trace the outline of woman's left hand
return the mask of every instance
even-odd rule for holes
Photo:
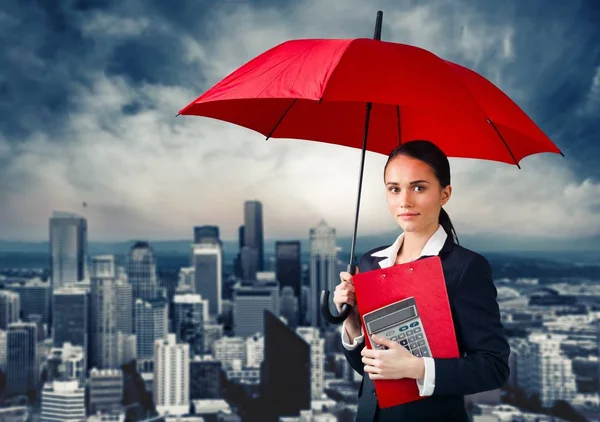
[[[372,335],[371,341],[386,347],[388,350],[382,350],[363,348],[361,352],[365,372],[369,373],[369,377],[374,380],[411,378],[416,379],[424,379],[424,363],[423,359],[413,355],[398,343],[383,337]]]

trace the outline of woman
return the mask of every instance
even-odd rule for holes
[[[500,388],[509,376],[508,360],[509,350],[501,320],[490,266],[484,257],[458,245],[458,238],[448,215],[443,207],[451,197],[450,168],[446,155],[434,144],[428,141],[412,141],[399,146],[390,154],[384,169],[387,202],[390,210],[403,232],[391,246],[377,248],[366,253],[359,262],[359,270],[363,272],[409,262],[425,256],[440,255],[460,354],[460,358],[448,359],[416,357],[391,340],[373,337],[373,341],[388,348],[382,351],[366,349],[356,306],[342,327],[342,341],[349,364],[364,377],[359,390],[357,421],[469,421],[464,406],[464,395]],[[389,408],[379,409],[373,383],[373,379],[395,379],[414,378],[423,399]],[[356,304],[351,273],[341,272],[341,283],[336,287],[333,300],[339,312],[343,303]]]

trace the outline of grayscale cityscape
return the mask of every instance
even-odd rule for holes
[[[320,220],[308,230],[306,239],[269,242],[273,249],[265,245],[263,226],[265,215],[260,201],[250,200],[242,204],[238,244],[225,247],[217,225],[190,226],[190,240],[164,246],[143,240],[112,246],[115,250],[92,254],[88,237],[88,220],[81,214],[56,210],[49,218],[48,252],[3,252],[0,298],[0,420],[87,421],[353,421],[356,415],[357,391],[362,376],[351,369],[344,356],[340,338],[341,328],[324,322],[318,309],[320,290],[333,290],[350,256],[339,244],[335,228]],[[599,421],[600,268],[490,254],[502,317],[511,347],[509,380],[503,388],[465,397],[472,421]]]
[[[330,290],[330,310],[341,272],[371,249],[391,245],[402,232],[393,209],[383,175],[390,150],[419,138],[437,144],[450,161],[451,177],[426,160],[416,167],[437,178],[451,198],[443,204],[462,246],[485,257],[491,266],[501,318],[510,349],[510,376],[501,388],[464,397],[470,422],[600,422],[600,1],[360,0],[0,0],[0,422],[354,422],[364,409],[375,411],[377,392],[348,364],[341,326],[329,323],[320,313],[320,291]],[[435,388],[434,378],[423,377],[432,396],[398,409],[461,411],[461,397]],[[409,185],[435,198],[434,183],[424,188],[415,177]],[[397,260],[402,263],[417,255],[409,241]],[[482,371],[470,371],[477,386],[488,385]],[[484,340],[501,338],[493,333],[481,330]],[[468,308],[490,310],[473,299]],[[465,317],[482,325],[476,314]]]

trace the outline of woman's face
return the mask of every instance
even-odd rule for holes
[[[419,232],[438,226],[439,213],[442,206],[449,200],[451,193],[451,186],[442,188],[431,167],[424,162],[410,157],[399,155],[390,161],[385,172],[386,199],[392,215],[402,229],[406,232]]]

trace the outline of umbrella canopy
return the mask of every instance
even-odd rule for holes
[[[462,66],[442,59],[430,52],[414,46],[380,41],[383,13],[378,11],[374,39],[308,39],[287,41],[265,52],[239,68],[179,112],[184,115],[198,115],[226,121],[254,130],[270,138],[291,138],[324,142],[362,149],[354,227],[348,272],[355,273],[354,255],[366,150],[388,155],[398,144],[415,139],[426,139],[438,145],[447,156],[490,160],[519,165],[520,160],[529,155],[544,152],[562,153],[522,110],[511,99],[484,77]],[[352,308],[346,303],[337,317],[329,311],[329,290],[321,293],[321,314],[330,323],[342,323]]]
[[[226,121],[257,131],[269,138],[291,138],[318,141],[358,148],[362,146],[366,103],[372,103],[367,150],[387,155],[397,144],[414,139],[427,139],[437,144],[448,156],[483,159],[515,164],[528,155],[543,152],[560,153],[559,149],[511,99],[485,78],[462,66],[442,59],[430,52],[413,46],[368,39],[305,39],[285,42],[260,55],[235,71],[180,111],[184,115],[198,115]]]

